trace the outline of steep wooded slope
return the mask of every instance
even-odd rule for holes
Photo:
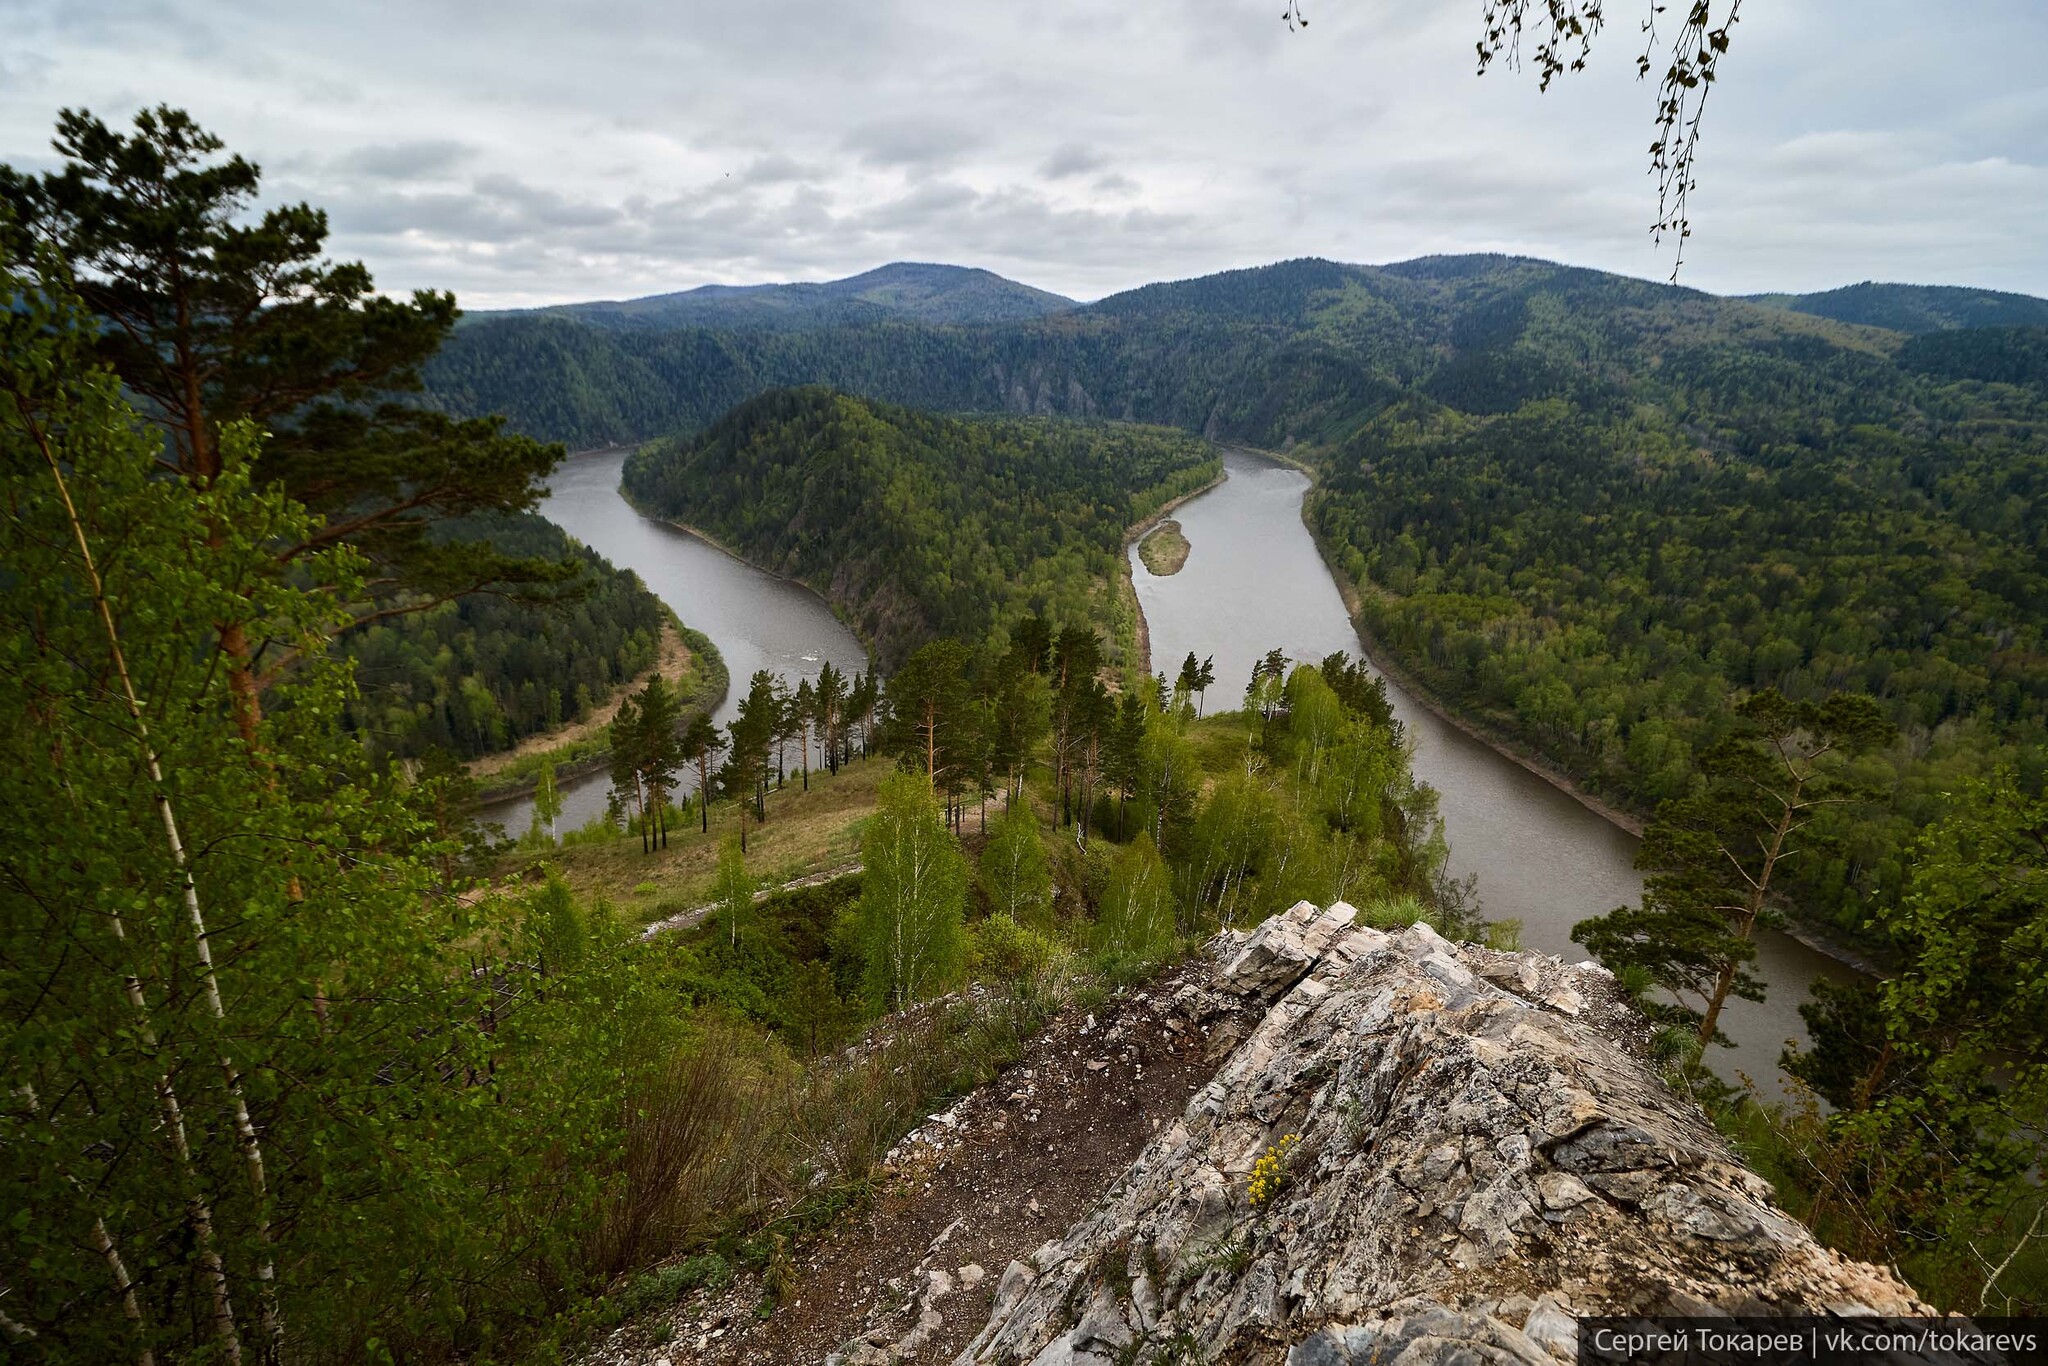
[[[1161,504],[1214,478],[1218,466],[1207,445],[1180,432],[1118,424],[945,418],[812,388],[774,392],[750,401],[698,436],[653,445],[628,460],[624,487],[641,508],[704,529],[758,563],[808,582],[849,614],[889,666],[935,635],[977,641],[1033,612],[1066,622],[1095,621],[1115,640],[1113,580],[1125,528]]]

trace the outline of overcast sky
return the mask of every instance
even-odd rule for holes
[[[0,0],[0,161],[45,166],[55,111],[77,105],[122,120],[143,104],[179,104],[265,168],[267,195],[306,199],[330,211],[336,254],[365,259],[384,288],[451,287],[472,308],[637,295],[709,283],[832,278],[900,258],[977,265],[1075,297],[1301,255],[1380,263],[1435,252],[1511,251],[1656,278],[1670,269],[1645,234],[1656,205],[1646,168],[1655,90],[1633,78],[1643,4],[1618,0],[1592,68],[1539,95],[1529,75],[1473,75],[1478,0],[1307,0],[1310,28],[1290,34],[1278,19],[1283,0],[794,0],[710,5],[702,0],[328,0]],[[1709,109],[1684,282],[1720,292],[1821,289],[1874,277],[2048,293],[2048,5],[2041,0],[1749,0]]]

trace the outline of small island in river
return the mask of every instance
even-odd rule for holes
[[[1147,570],[1157,576],[1167,576],[1177,573],[1187,560],[1191,547],[1178,521],[1170,519],[1161,523],[1143,538],[1139,547],[1139,554]]]

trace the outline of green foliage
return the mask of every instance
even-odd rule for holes
[[[742,935],[750,932],[756,920],[754,897],[760,882],[747,871],[743,854],[735,837],[721,843],[716,877],[712,888],[713,916],[717,930],[736,948]]]
[[[372,762],[341,726],[351,681],[323,648],[362,561],[346,549],[305,557],[293,583],[263,573],[274,546],[307,534],[307,513],[254,478],[255,434],[239,426],[223,430],[218,474],[202,488],[158,473],[159,443],[85,354],[98,329],[51,282],[7,277],[0,317],[0,451],[11,491],[0,519],[0,611],[27,629],[0,635],[5,750],[0,789],[17,834],[0,897],[0,1053],[7,1057],[0,1195],[11,1221],[0,1254],[9,1317],[38,1333],[28,1350],[43,1360],[132,1360],[147,1341],[162,1361],[270,1351],[270,1318],[294,1360],[476,1357],[612,1275],[609,1226],[631,1191],[632,1097],[667,1063],[679,1041],[644,951],[544,886],[524,916],[456,897],[447,872],[441,782]],[[212,624],[227,618],[302,652],[250,744],[237,717]],[[126,706],[122,677],[147,681],[140,725]]]
[[[665,615],[663,607],[632,572],[619,570],[536,515],[467,520],[440,533],[453,538],[487,538],[501,549],[578,566],[580,577],[544,596],[469,595],[428,610],[390,618],[347,633],[336,648],[353,662],[362,695],[350,707],[349,722],[381,751],[414,757],[436,746],[470,758],[497,751],[582,717],[656,662]]]
[[[1170,873],[1148,834],[1142,832],[1113,856],[1094,931],[1094,948],[1104,959],[1146,962],[1163,956],[1176,942],[1176,921]]]
[[[1804,1008],[1814,1046],[1787,1058],[1787,1066],[1836,1108],[1770,1135],[1770,1150],[1801,1194],[1815,1225],[1857,1255],[1897,1261],[1940,1308],[1999,1313],[2038,1313],[2048,1302],[2048,1245],[2037,1174],[2042,1138],[2048,1131],[2048,801],[2005,771],[1967,785],[1944,818],[1916,839],[1910,881],[1898,903],[1879,908],[1879,923],[1901,955],[1898,973],[1888,981],[1835,988]]]
[[[863,885],[858,915],[858,933],[866,965],[864,984],[870,1000],[885,1009],[900,1010],[951,988],[965,965],[964,909],[967,881],[966,859],[940,820],[936,796],[922,775],[903,773],[886,778],[882,783],[878,808],[862,836]]]
[[[1107,621],[1126,527],[1158,506],[1214,477],[1216,461],[1204,444],[1181,434],[1124,425],[938,417],[811,388],[767,394],[743,404],[702,434],[649,447],[627,461],[625,490],[641,507],[706,529],[757,562],[806,581],[847,610],[888,667],[901,663],[918,643],[945,636],[976,640],[1003,633],[1032,613],[1074,621]]]
[[[2025,385],[2048,394],[2048,326],[1994,327],[1942,332],[1915,338],[1899,350],[1898,362],[1902,368],[1940,380]]]
[[[979,861],[980,883],[993,915],[1041,931],[1051,928],[1051,876],[1043,842],[1027,791],[1010,799],[996,819]]]
[[[552,762],[543,761],[538,770],[533,802],[535,827],[545,824],[548,840],[552,845],[557,839],[556,824],[562,812],[564,800],[556,781],[556,768]]]
[[[590,930],[569,888],[554,871],[550,869],[542,889],[530,898],[528,938],[539,948],[544,962],[557,972],[574,970],[583,960],[590,945]]]
[[[277,485],[319,518],[295,529],[266,572],[275,576],[321,548],[346,542],[377,567],[356,589],[390,609],[436,601],[489,586],[502,591],[561,583],[576,566],[504,551],[487,540],[433,534],[452,518],[529,511],[562,449],[505,433],[500,417],[454,419],[398,399],[420,386],[420,369],[455,325],[454,296],[423,290],[403,300],[377,292],[361,263],[334,263],[319,256],[329,230],[325,214],[304,203],[252,212],[261,173],[178,110],[162,107],[137,113],[131,133],[118,132],[84,110],[61,113],[54,143],[64,164],[37,177],[0,166],[0,250],[25,260],[31,243],[60,252],[81,299],[98,321],[93,348],[162,429],[170,461],[182,477],[204,488],[221,472],[221,438],[231,425],[246,421],[269,433],[252,474],[259,486]]]
[[[1184,913],[1200,908],[1230,925],[1254,922],[1305,899],[1322,905],[1340,899],[1361,903],[1389,896],[1416,895],[1446,930],[1470,929],[1464,893],[1443,878],[1445,851],[1434,791],[1413,781],[1397,730],[1378,723],[1370,692],[1356,694],[1367,706],[1360,712],[1321,679],[1321,669],[1303,664],[1275,682],[1271,664],[1262,663],[1253,691],[1266,697],[1266,717],[1248,711],[1248,746],[1220,759],[1224,766],[1199,805],[1191,794],[1170,799],[1183,814],[1178,820],[1155,819]],[[1157,782],[1177,771],[1200,780],[1200,760],[1177,736],[1174,713],[1165,713],[1148,741]],[[1324,664],[1341,673],[1348,662],[1335,655]]]
[[[1073,951],[1051,931],[1019,922],[1005,915],[992,915],[977,923],[972,933],[973,972],[984,980],[1030,985],[1061,976],[1072,975],[1076,967]]]
[[[1776,306],[1845,322],[1891,329],[1914,334],[1938,334],[1947,330],[2026,326],[2048,326],[2048,300],[2015,293],[1951,286],[1929,286],[1865,282],[1815,294],[1758,296],[1759,300]]]
[[[1894,793],[1888,802],[1822,814],[1832,850],[1787,868],[1782,892],[1806,914],[1856,934],[1869,897],[1894,898],[1904,881],[1903,848],[1959,776],[2004,761],[2038,765],[2048,727],[2041,517],[2029,513],[2048,490],[2048,459],[2039,442],[1986,408],[1978,421],[1906,438],[1879,424],[1914,421],[1887,379],[1842,354],[1793,358],[1715,345],[1668,353],[1656,377],[1670,412],[1645,405],[1621,416],[1545,401],[1483,423],[1419,406],[1383,417],[1334,455],[1309,513],[1327,552],[1367,586],[1361,618],[1377,643],[1434,692],[1540,753],[1596,793],[1640,809],[1689,794],[1697,760],[1719,742],[1741,697],[1772,688],[1803,702],[1844,690],[1877,696],[1908,742],[1864,759],[1870,780]],[[1921,395],[1930,406],[1985,406],[1947,391]],[[1703,423],[1709,445],[1673,424]]]
[[[1748,969],[1756,957],[1755,930],[1778,923],[1772,900],[1781,869],[1827,852],[1828,830],[1815,824],[1825,810],[1877,796],[1848,765],[1859,752],[1890,740],[1895,733],[1872,698],[1840,693],[1820,702],[1794,702],[1767,688],[1736,707],[1729,734],[1700,759],[1700,791],[1664,804],[1638,850],[1637,865],[1647,871],[1643,903],[1575,924],[1572,934],[1611,968],[1640,967],[1680,1002],[1653,1009],[1664,1021],[1695,1020],[1702,1046],[1719,1038],[1717,1021],[1729,995],[1761,1001],[1765,984]]]

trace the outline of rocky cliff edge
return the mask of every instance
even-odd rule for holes
[[[1576,1320],[1593,1314],[1904,1314],[1929,1312],[1890,1270],[1842,1259],[1771,1203],[1769,1185],[1739,1162],[1692,1103],[1671,1091],[1641,1056],[1641,1022],[1600,967],[1450,943],[1423,924],[1393,934],[1355,925],[1352,907],[1300,904],[1245,935],[1225,934],[1209,947],[1217,968],[1179,989],[1175,1012],[1237,1042],[1220,1069],[1068,1232],[1006,1268],[987,1325],[956,1359],[956,1366],[1097,1366],[1187,1362],[1346,1366],[1358,1363],[1496,1362],[1548,1366],[1576,1357]],[[1250,1194],[1256,1164],[1264,1165],[1261,1200]]]

